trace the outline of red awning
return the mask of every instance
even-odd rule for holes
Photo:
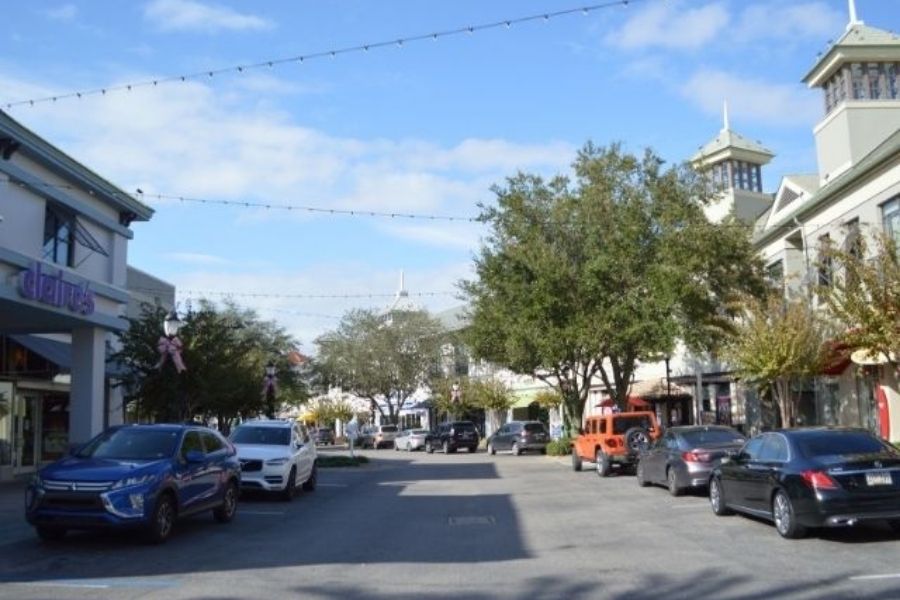
[[[610,398],[606,398],[599,403],[595,405],[595,408],[611,408],[617,406],[614,400]]]
[[[823,375],[828,375],[837,376],[844,372],[845,369],[849,367],[851,363],[850,352],[851,348],[846,343],[835,341],[826,343],[826,349],[827,355],[821,373]]]
[[[647,401],[639,397],[635,396],[628,396],[628,405],[630,408],[642,410],[648,410],[652,409],[652,405]]]

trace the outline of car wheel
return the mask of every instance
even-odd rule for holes
[[[238,494],[238,489],[235,481],[230,481],[223,496],[223,500],[220,506],[213,510],[213,514],[216,521],[220,523],[228,523],[232,521],[236,513]]]
[[[625,446],[630,452],[637,453],[647,449],[649,446],[651,441],[649,433],[644,427],[633,427],[625,432],[624,437]]]
[[[545,447],[539,449],[539,453],[542,455],[546,455],[547,452]]]
[[[520,447],[518,443],[516,441],[512,446],[511,451],[512,455],[517,456],[519,456],[522,452]]]
[[[443,444],[442,449],[444,454],[449,454],[450,452],[449,444],[446,440]]]
[[[147,528],[145,532],[145,537],[148,542],[155,544],[159,544],[165,542],[170,536],[173,529],[176,516],[176,510],[174,501],[171,495],[167,493],[163,493],[158,499]]]
[[[292,467],[287,479],[287,481],[284,490],[280,494],[282,500],[289,502],[294,498],[296,490],[296,467]]]
[[[434,452],[434,449],[431,443],[432,442],[426,442],[425,447],[425,449],[426,453],[431,454]]]
[[[791,501],[787,493],[782,490],[778,490],[775,494],[772,503],[772,512],[777,532],[784,538],[795,539],[803,537],[806,532],[806,528],[798,524],[795,515]]]
[[[900,519],[894,519],[887,522],[892,531],[896,533],[900,533]]]
[[[469,453],[476,453],[478,448],[478,446],[477,445],[469,447]]]
[[[645,479],[644,466],[642,462],[638,462],[635,473],[637,482],[640,487],[645,487],[649,486],[649,482]]]
[[[724,501],[722,486],[720,479],[717,476],[710,480],[709,489],[709,493],[710,505],[714,514],[718,516],[724,516],[732,514],[732,510],[728,509]]]
[[[611,464],[608,456],[601,450],[596,451],[595,461],[597,472],[600,477],[607,477],[611,471]]]
[[[683,493],[683,489],[678,485],[677,474],[674,468],[671,467],[667,469],[667,487],[670,494],[671,495],[676,497],[681,495]]]
[[[496,450],[495,449],[491,443],[490,443],[488,444],[487,445],[487,451],[489,455],[494,455],[496,454]]]
[[[41,540],[46,542],[59,541],[66,535],[67,531],[65,528],[41,526],[37,526],[36,531],[37,535]]]
[[[302,489],[307,492],[311,492],[315,491],[317,484],[317,465],[318,464],[314,463],[309,477],[302,485]]]
[[[574,448],[571,455],[572,462],[572,466],[574,471],[579,472],[582,470],[583,463],[581,457],[577,453]]]

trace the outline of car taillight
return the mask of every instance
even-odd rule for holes
[[[617,440],[613,438],[611,438],[605,441],[605,442],[610,448],[614,448],[617,447]]]
[[[521,435],[522,439],[523,438],[527,437],[528,433],[527,431],[523,430],[520,435]]]
[[[826,473],[822,471],[807,470],[801,473],[803,479],[812,489],[819,490],[838,489],[838,483]]]
[[[709,453],[700,452],[692,451],[682,452],[682,458],[685,462],[704,463],[710,462],[711,457]]]

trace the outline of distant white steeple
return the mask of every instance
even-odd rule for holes
[[[386,313],[401,312],[413,312],[421,309],[410,300],[408,291],[405,288],[405,282],[404,271],[401,269],[400,276],[400,281],[399,288],[391,305],[387,310]]]
[[[728,108],[728,103],[726,98],[723,102],[723,131],[727,131],[730,130],[730,126]]]
[[[849,6],[849,22],[847,28],[849,29],[856,25],[864,25],[864,22],[858,18],[855,0],[848,0]]]

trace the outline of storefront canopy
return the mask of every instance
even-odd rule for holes
[[[10,339],[27,349],[59,367],[62,371],[71,371],[72,361],[72,348],[70,343],[33,335],[9,335]],[[111,361],[107,355],[106,376],[113,378],[120,378],[126,372],[126,366],[116,361]]]
[[[668,397],[680,397],[692,395],[690,389],[682,386],[674,382],[667,382],[665,378],[659,378],[633,383],[629,391],[629,397],[647,400],[662,400]]]

